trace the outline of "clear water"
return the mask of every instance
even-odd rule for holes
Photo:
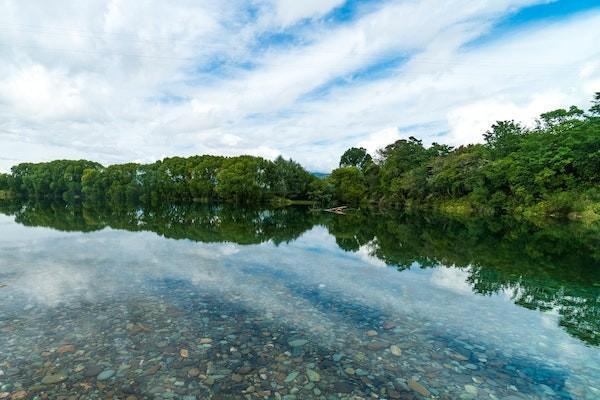
[[[443,399],[600,399],[600,286],[598,230],[591,227],[560,225],[538,227],[509,221],[470,221],[466,223],[371,215],[320,215],[302,209],[240,210],[221,207],[169,207],[155,210],[15,204],[1,208],[0,223],[0,398],[161,399],[368,399],[438,398]]]

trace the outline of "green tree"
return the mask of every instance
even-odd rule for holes
[[[373,162],[372,158],[364,148],[360,147],[361,148],[352,147],[344,152],[345,153],[342,155],[339,163],[339,167],[351,167],[351,166],[359,168],[363,173]]]
[[[335,188],[335,197],[344,204],[356,206],[365,201],[367,192],[367,185],[363,173],[356,167],[343,167],[334,170],[329,178]]]

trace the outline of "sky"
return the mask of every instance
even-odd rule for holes
[[[326,172],[337,166],[341,154],[349,147],[362,146],[374,155],[377,149],[398,139],[415,136],[427,144],[435,142],[457,145],[482,141],[482,135],[495,120],[513,119],[532,125],[539,113],[574,104],[587,109],[595,92],[600,91],[600,2],[593,0],[193,0],[164,1],[154,0],[66,1],[0,0],[0,171],[8,171],[13,164],[61,159],[90,159],[107,165],[125,162],[151,162],[169,156],[188,156],[197,154],[256,155],[271,159],[280,155],[301,162],[308,170]]]

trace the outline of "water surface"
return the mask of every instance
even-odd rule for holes
[[[513,221],[455,221],[357,214],[342,216],[316,214],[300,208],[257,210],[212,206],[171,206],[157,209],[4,204],[0,220],[0,396],[55,399],[73,394],[86,399],[124,398],[224,399],[243,398],[334,399],[376,398],[389,399],[433,398],[452,399],[600,399],[600,280],[597,229],[575,225],[534,226]]]

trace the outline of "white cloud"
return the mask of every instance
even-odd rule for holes
[[[391,128],[386,128],[371,134],[365,139],[358,143],[358,147],[362,147],[366,149],[371,155],[375,155],[378,149],[380,149],[384,147],[388,144],[392,143],[400,139],[400,135],[398,127],[389,127]]]
[[[455,145],[467,143],[480,142],[482,138],[482,133],[487,131],[492,124],[497,121],[510,120],[520,121],[527,126],[533,127],[536,117],[546,111],[561,107],[568,101],[565,95],[559,91],[551,91],[539,94],[535,94],[525,103],[517,104],[510,99],[496,98],[486,99],[458,107],[450,111],[447,118],[450,129],[450,133],[447,139],[448,143]]]
[[[299,21],[299,20],[311,17],[319,17],[325,14],[334,8],[343,4],[345,0],[304,0],[300,1],[296,0],[275,0],[273,6],[275,7],[277,19],[282,25],[289,25]]]
[[[82,82],[78,80],[70,80],[63,71],[48,71],[43,65],[33,65],[17,71],[14,75],[0,81],[0,99],[5,103],[14,105],[18,112],[31,118],[49,118],[74,117],[84,109],[85,103],[81,96],[80,86]]]
[[[572,103],[584,105],[600,87],[600,58],[598,51],[600,12],[591,12],[551,23],[526,26],[491,38],[476,45],[466,45],[486,34],[499,19],[538,0],[492,0],[443,3],[431,0],[413,2],[390,0],[376,5],[346,24],[321,18],[343,3],[339,0],[313,1],[267,0],[257,2],[256,15],[248,12],[250,3],[240,0],[180,2],[175,3],[110,1],[31,3],[5,0],[0,18],[0,169],[5,170],[17,162],[81,156],[107,163],[135,160],[150,161],[167,155],[216,154],[255,154],[271,158],[281,154],[298,160],[311,169],[324,170],[335,166],[341,153],[349,146],[361,145],[371,151],[401,137],[414,135],[427,141],[459,143],[476,140],[495,119],[513,118],[531,121],[542,111]],[[381,59],[404,57],[404,62],[379,73],[368,70]],[[296,40],[281,44],[268,37],[291,34]],[[303,19],[310,25],[295,24]]]

